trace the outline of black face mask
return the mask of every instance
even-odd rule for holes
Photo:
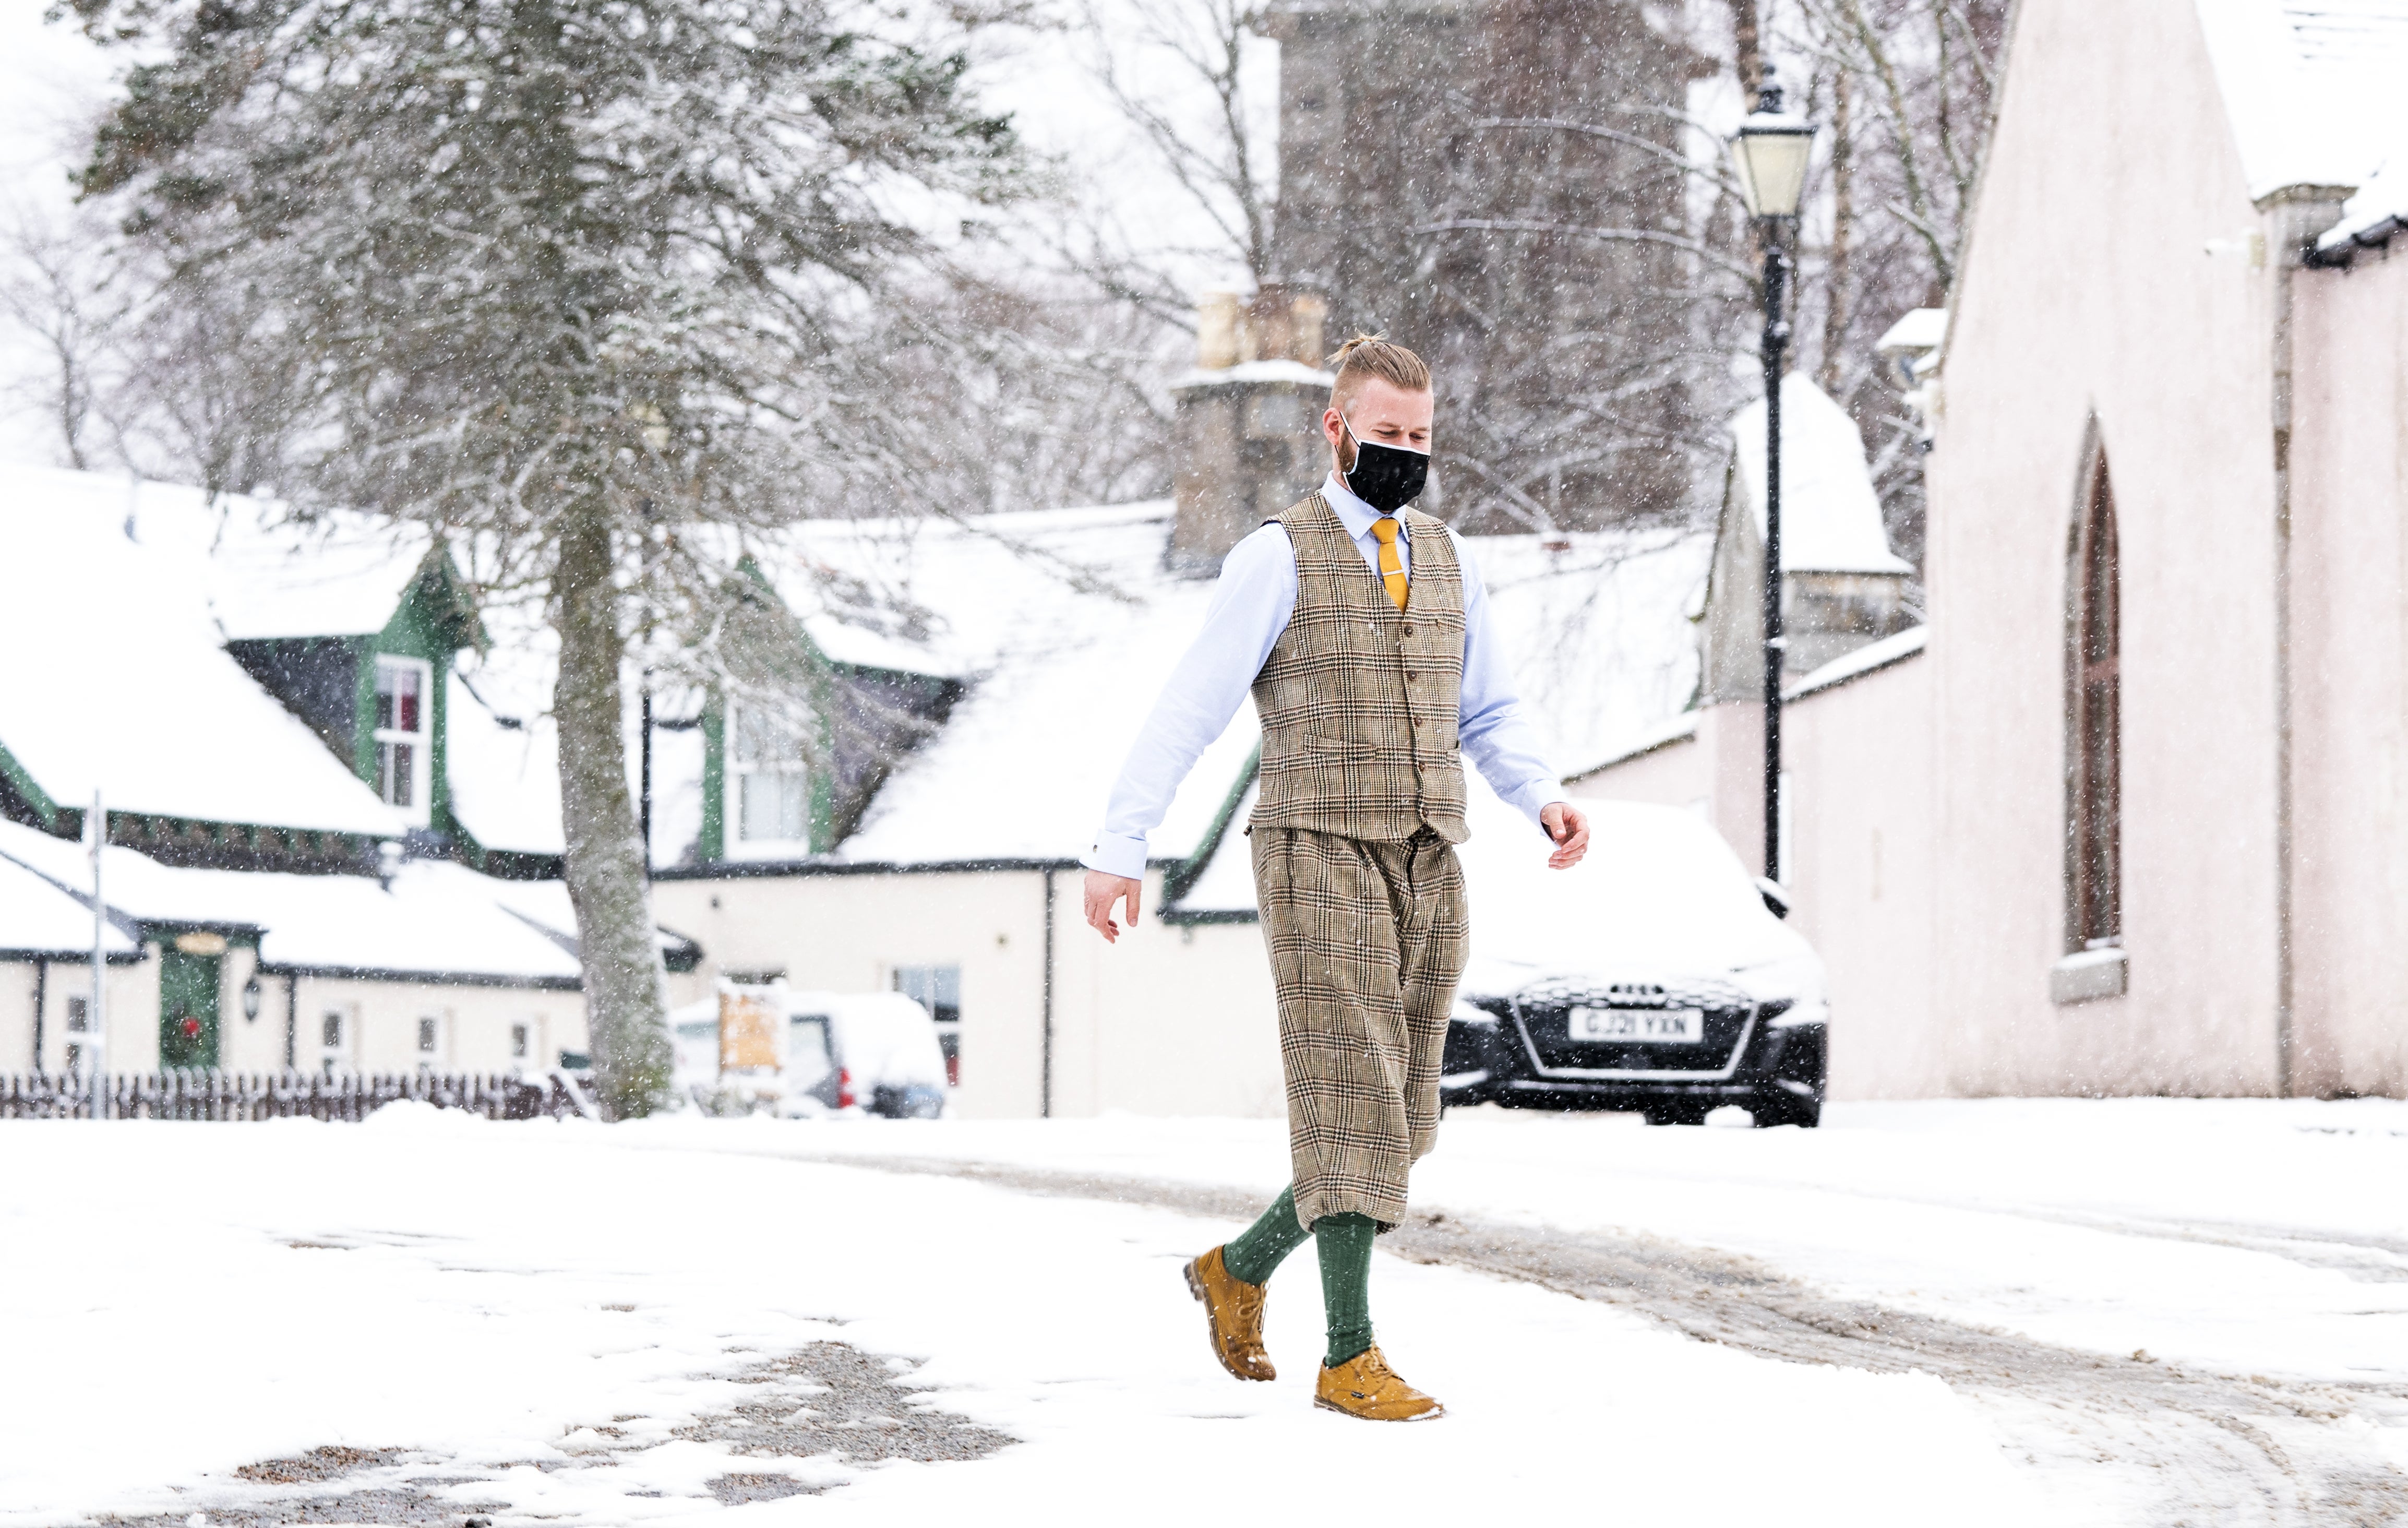
[[[1354,469],[1341,475],[1348,491],[1383,515],[1391,515],[1418,497],[1425,489],[1429,457],[1427,454],[1362,440],[1341,415],[1349,435],[1356,443],[1357,458]]]

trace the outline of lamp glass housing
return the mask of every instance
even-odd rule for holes
[[[1759,110],[1747,117],[1731,141],[1732,155],[1748,213],[1755,218],[1793,218],[1799,214],[1816,130],[1813,123],[1785,112]]]

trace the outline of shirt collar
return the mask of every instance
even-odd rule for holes
[[[1353,494],[1334,468],[1326,477],[1321,490],[1322,495],[1352,537],[1359,541],[1369,533],[1372,522],[1383,517],[1380,512]]]

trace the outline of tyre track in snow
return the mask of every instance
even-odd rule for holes
[[[2011,1454],[2042,1470],[2114,1471],[2116,1492],[2143,1504],[2146,1522],[2178,1528],[2243,1523],[2350,1528],[2408,1523],[2408,1481],[2349,1418],[2397,1425],[2408,1418],[2408,1383],[2319,1382],[2226,1374],[2147,1357],[2094,1354],[1863,1300],[1838,1297],[1750,1258],[1627,1232],[1566,1231],[1467,1220],[1446,1213],[1418,1212],[1380,1242],[1384,1250],[1412,1261],[1466,1268],[1630,1310],[1691,1337],[1783,1362],[1931,1374],[1981,1406],[2002,1434]],[[1260,1213],[1259,1194],[1213,1187],[935,1159],[832,1155],[785,1159],[888,1173],[954,1177],[1025,1193],[1143,1205],[1243,1223]]]

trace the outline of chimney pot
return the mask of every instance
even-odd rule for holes
[[[1235,293],[1216,292],[1207,294],[1197,305],[1197,368],[1206,370],[1223,370],[1239,364],[1240,357],[1240,301]]]
[[[1309,491],[1326,468],[1326,448],[1316,425],[1334,379],[1322,368],[1321,353],[1327,304],[1317,293],[1268,282],[1247,303],[1229,293],[1209,293],[1198,305],[1197,370],[1175,385],[1174,465],[1176,512],[1165,564],[1182,576],[1209,579],[1239,540]]]

